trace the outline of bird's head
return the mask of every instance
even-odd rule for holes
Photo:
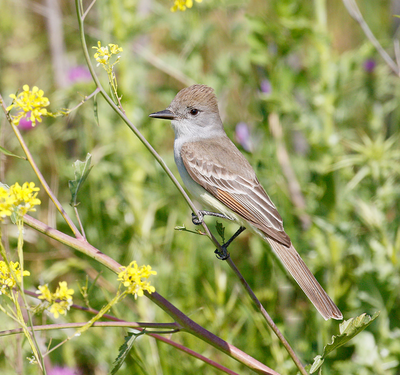
[[[179,91],[169,106],[165,110],[148,115],[151,117],[170,120],[175,132],[176,138],[185,137],[192,137],[193,139],[202,138],[211,138],[224,133],[221,119],[219,113],[217,99],[213,89],[209,86],[196,84]]]

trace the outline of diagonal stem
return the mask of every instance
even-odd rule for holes
[[[35,162],[30,151],[25,142],[17,126],[13,125],[8,115],[4,101],[0,94],[0,103],[3,110],[26,156],[40,182],[48,195],[69,226],[73,233],[76,238],[82,238],[82,236],[77,228],[71,219],[68,215],[63,208],[61,204],[50,188],[43,176]]]
[[[78,19],[81,41],[84,55],[90,72],[95,83],[101,94],[106,101],[112,108],[122,119],[148,150],[160,165],[182,195],[193,212],[198,216],[198,211],[184,190],[161,157],[137,128],[118,107],[109,96],[102,86],[99,79],[96,74],[90,58],[86,43],[84,28],[84,21],[81,13],[80,4],[80,0],[75,0],[76,8],[78,15]]]
[[[375,47],[381,56],[397,76],[400,76],[400,69],[390,56],[384,49],[374,35],[366,22],[363,17],[359,9],[355,0],[342,0],[351,17],[357,22],[358,22],[360,26],[364,32],[366,36],[371,42]]]
[[[281,342],[296,365],[302,375],[308,375],[301,362],[290,345],[274,322],[254,293],[251,288],[242,275],[230,257],[226,261],[237,276],[245,289],[256,306],[270,327]]]

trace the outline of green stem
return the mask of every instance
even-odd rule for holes
[[[80,8],[80,0],[75,0],[76,8],[78,16],[78,20],[81,40],[84,55],[90,72],[95,83],[103,97],[113,110],[117,113],[143,144],[157,161],[182,195],[194,213],[198,214],[198,211],[184,190],[161,157],[150,144],[146,139],[127,117],[118,107],[108,95],[102,86],[99,79],[96,74],[89,55],[86,42],[84,30],[84,22]]]
[[[131,328],[139,330],[142,330],[146,328],[155,328],[171,329],[166,333],[170,334],[171,330],[177,331],[177,327],[176,323],[143,323],[133,322],[117,321],[109,322],[97,321],[92,324],[92,327],[116,327]],[[84,327],[88,322],[75,322],[73,323],[67,323],[51,324],[34,326],[33,328],[35,332],[42,331],[47,331],[63,329],[80,328]],[[0,331],[0,337],[13,335],[20,334],[24,332],[22,328],[18,328],[10,330]],[[151,334],[151,331],[146,331],[146,333]]]
[[[44,359],[41,353],[40,348],[37,342],[36,337],[33,331],[30,333],[24,319],[18,299],[18,292],[14,294],[13,290],[10,290],[10,299],[12,300],[16,310],[15,319],[20,326],[26,337],[30,345],[35,358],[43,374],[46,374]],[[22,230],[23,224],[22,219],[18,219],[17,222],[19,231],[18,244],[18,252],[20,260],[22,259],[22,264],[20,263],[21,281],[21,285],[18,284],[18,278],[11,266],[7,258],[1,239],[1,230],[0,233],[0,254],[5,262],[18,290],[21,292],[21,296],[28,319],[29,326],[33,329],[33,324],[24,292],[23,287],[23,257],[21,256],[23,243]]]
[[[84,239],[86,239],[85,231],[84,230],[80,217],[78,210],[76,206],[73,207],[79,226],[80,226],[80,228],[81,232]]]
[[[245,289],[254,303],[260,311],[267,323],[276,335],[281,342],[285,348],[302,375],[308,375],[301,362],[290,345],[281,332],[265,309],[252,290],[230,257],[226,260],[233,271],[237,276]]]
[[[99,88],[96,88],[94,92],[93,92],[89,95],[84,97],[76,106],[68,110],[67,114],[68,114],[73,111],[80,107],[82,105],[87,101],[100,92]]]

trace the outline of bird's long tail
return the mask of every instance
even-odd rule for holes
[[[290,273],[313,304],[326,321],[331,318],[339,320],[344,319],[341,312],[315,278],[293,246],[287,247],[277,242],[270,238],[266,238],[270,245],[285,267]]]

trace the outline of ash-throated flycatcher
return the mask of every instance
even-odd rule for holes
[[[254,171],[249,163],[225,133],[219,113],[217,99],[212,88],[205,85],[194,85],[180,91],[165,110],[151,114],[150,117],[170,120],[175,133],[174,152],[175,160],[181,177],[185,185],[191,194],[202,203],[213,210],[223,214],[228,219],[237,221],[242,227],[247,227],[268,242],[278,257],[326,321],[328,318],[343,319],[340,311],[317,281],[293,246],[289,237],[284,231],[282,219],[274,205],[258,180]]]

